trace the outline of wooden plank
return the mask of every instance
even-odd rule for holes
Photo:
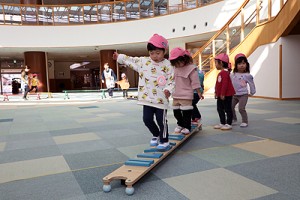
[[[103,182],[104,186],[106,185],[110,185],[110,182],[114,180],[125,180],[125,184],[127,188],[131,188],[137,181],[150,171],[165,158],[190,137],[195,134],[198,130],[199,129],[194,129],[189,135],[185,135],[182,140],[178,141],[177,140],[172,141],[170,138],[170,142],[174,143],[175,145],[170,150],[165,152],[161,152],[162,156],[159,158],[155,158],[153,159],[154,163],[150,166],[149,167],[141,166],[133,166],[123,165],[103,178]]]

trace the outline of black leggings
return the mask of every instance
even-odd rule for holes
[[[35,89],[35,93],[39,92],[38,91],[38,87],[36,86],[31,86],[31,89],[27,92],[31,92],[34,88]]]
[[[182,127],[185,128],[186,128],[191,131],[191,119],[193,110],[187,110],[175,109],[173,110],[174,116],[175,117],[177,121],[177,125]]]

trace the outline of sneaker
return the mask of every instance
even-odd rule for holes
[[[160,143],[157,147],[156,149],[159,151],[167,151],[171,149],[171,144],[170,146],[169,142],[164,142],[166,143]]]
[[[198,125],[198,123],[199,123],[201,119],[197,118],[196,118],[190,122],[192,123],[190,124],[194,124]]]
[[[248,126],[248,124],[243,122],[243,123],[240,124],[240,127],[244,128]]]
[[[181,130],[181,134],[186,135],[190,134],[190,131],[186,128],[185,128]]]
[[[174,131],[176,133],[180,133],[183,128],[184,127],[178,126],[177,126]]]
[[[225,124],[224,126],[219,129],[224,130],[228,130],[232,129],[232,126],[228,124]]]
[[[217,124],[219,125],[215,125],[214,128],[215,129],[220,129],[224,126],[226,125],[223,124]]]
[[[159,141],[158,137],[153,137],[150,142],[150,146],[157,146],[158,144],[158,139]]]

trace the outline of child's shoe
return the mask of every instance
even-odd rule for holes
[[[217,124],[219,125],[215,125],[214,128],[215,129],[220,129],[224,126],[226,125],[223,124]]]
[[[158,144],[158,139],[159,141],[158,137],[153,137],[150,142],[150,146],[157,146]]]
[[[191,121],[191,124],[198,124],[200,120],[199,118],[195,118],[195,119]]]
[[[167,151],[171,149],[171,144],[170,146],[169,142],[164,142],[166,143],[161,143],[157,146],[156,150],[157,148],[157,151],[163,151],[161,152]]]
[[[243,123],[240,124],[240,127],[244,128],[248,126],[248,124],[243,122]]]
[[[224,126],[219,129],[224,130],[228,130],[232,129],[232,126],[228,124],[225,124]]]
[[[191,133],[190,132],[187,128],[185,128],[181,130],[181,134],[187,135]]]
[[[176,133],[180,133],[183,128],[184,127],[178,126],[177,126],[174,131]]]

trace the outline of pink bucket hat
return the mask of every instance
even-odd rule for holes
[[[245,57],[246,59],[246,57],[243,53],[239,53],[235,56],[235,60],[236,60],[241,57]]]
[[[171,50],[169,60],[173,60],[178,58],[178,57],[186,55],[191,56],[190,52],[179,47],[178,47],[176,48],[175,48]]]
[[[149,39],[148,43],[154,44],[153,45],[156,47],[166,49],[168,48],[168,42],[164,37],[157,34],[155,34]]]
[[[214,58],[216,60],[220,60],[229,64],[229,58],[227,54],[223,53],[222,53],[218,55]]]

